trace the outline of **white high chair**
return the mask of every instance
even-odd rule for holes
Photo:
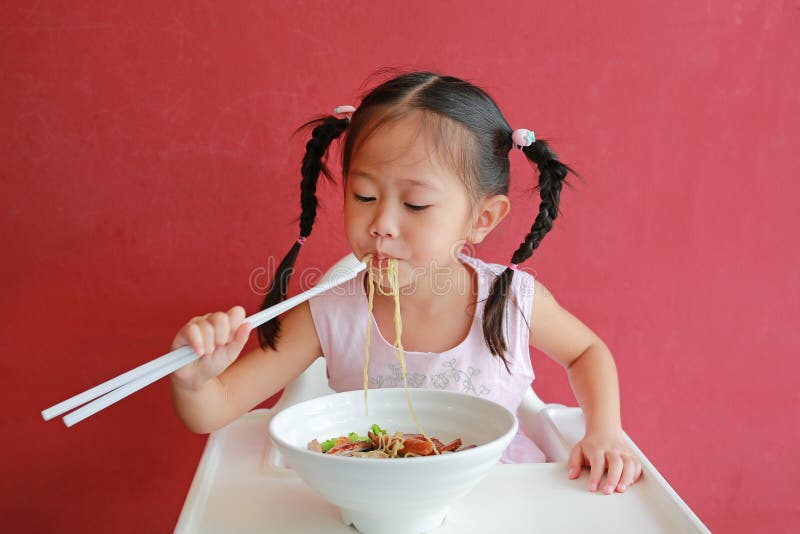
[[[642,478],[624,494],[605,496],[587,491],[585,474],[579,481],[567,479],[565,465],[572,448],[584,435],[584,418],[581,408],[545,403],[529,388],[517,413],[520,426],[545,454],[547,464],[499,464],[463,501],[452,521],[440,527],[442,532],[527,531],[535,523],[542,532],[677,532],[706,533],[710,532],[627,435],[629,445],[643,465]],[[253,410],[210,436],[176,527],[177,533],[218,532],[353,532],[349,527],[344,527],[331,505],[319,497],[284,465],[268,437],[268,425],[272,415],[293,404],[332,393],[327,383],[325,360],[321,356],[287,387],[278,403],[271,409]]]

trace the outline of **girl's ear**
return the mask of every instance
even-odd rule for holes
[[[474,216],[468,237],[468,242],[476,244],[482,242],[485,237],[497,226],[508,213],[510,209],[510,201],[506,195],[501,194],[488,197],[481,202],[474,212]]]

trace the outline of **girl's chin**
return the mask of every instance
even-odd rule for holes
[[[382,286],[387,286],[388,288],[390,271],[387,269],[385,265],[379,267],[376,265],[369,265],[368,268],[368,272],[371,273],[376,284],[380,282]],[[398,280],[402,285],[403,279],[403,271],[400,269],[398,269]]]
[[[375,295],[382,294],[388,296],[390,296],[394,294],[391,287],[386,283],[379,284],[376,277],[375,282],[376,289],[375,290]],[[410,284],[403,284],[403,280],[400,280],[398,291],[401,297],[408,294],[408,290],[405,288],[410,287]]]

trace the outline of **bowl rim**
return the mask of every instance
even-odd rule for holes
[[[469,449],[458,451],[458,454],[443,454],[427,456],[392,458],[390,462],[380,462],[379,465],[405,465],[409,462],[422,465],[432,462],[460,461],[478,455],[482,455],[489,446],[506,439],[510,442],[519,430],[518,417],[504,406],[491,400],[455,391],[426,389],[422,388],[409,388],[409,393],[418,392],[423,395],[428,395],[448,397],[465,397],[480,403],[488,403],[506,416],[510,417],[511,423],[510,429],[493,440]],[[275,444],[311,458],[325,461],[346,462],[356,462],[361,465],[370,464],[363,460],[383,460],[378,458],[363,458],[346,456],[322,454],[318,452],[309,450],[306,446],[298,446],[276,435],[275,428],[280,422],[282,415],[296,407],[330,397],[339,396],[351,396],[358,393],[363,394],[363,390],[352,390],[350,391],[336,392],[306,400],[290,406],[273,415],[269,423],[268,434]],[[370,393],[381,392],[379,395],[395,394],[401,391],[405,396],[405,388],[379,388],[371,389]],[[497,457],[502,455],[501,450]]]

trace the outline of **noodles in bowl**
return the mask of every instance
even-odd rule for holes
[[[365,436],[352,432],[346,436],[333,437],[320,443],[316,438],[308,444],[307,449],[324,454],[347,456],[363,458],[388,459],[394,458],[428,456],[436,454],[445,454],[460,451],[462,442],[460,437],[447,444],[443,443],[435,437],[429,438],[421,434],[407,434],[400,432],[391,434],[374,423]],[[472,445],[465,448],[475,447]]]
[[[460,448],[462,443],[460,438],[456,438],[452,443],[444,444],[435,437],[429,438],[421,434],[407,434],[400,432],[392,434],[380,428],[377,424],[373,424],[371,430],[367,432],[367,436],[360,436],[356,433],[329,439],[321,443],[316,439],[308,444],[307,449],[325,454],[367,458],[385,459],[427,456],[457,452]]]
[[[290,406],[273,417],[269,429],[270,437],[285,461],[307,484],[340,509],[345,523],[352,524],[364,534],[404,534],[430,531],[441,524],[451,503],[470,491],[499,459],[517,431],[517,419],[506,408],[489,400],[450,391],[409,389],[418,421],[445,445],[460,438],[463,443],[477,446],[456,453],[398,458],[382,461],[346,456],[322,454],[307,448],[309,442],[322,437],[347,436],[355,429],[368,429],[378,420],[382,428],[396,432],[415,433],[416,422],[408,410],[406,392],[402,387],[370,390],[370,415],[364,414],[363,391],[336,393]]]

